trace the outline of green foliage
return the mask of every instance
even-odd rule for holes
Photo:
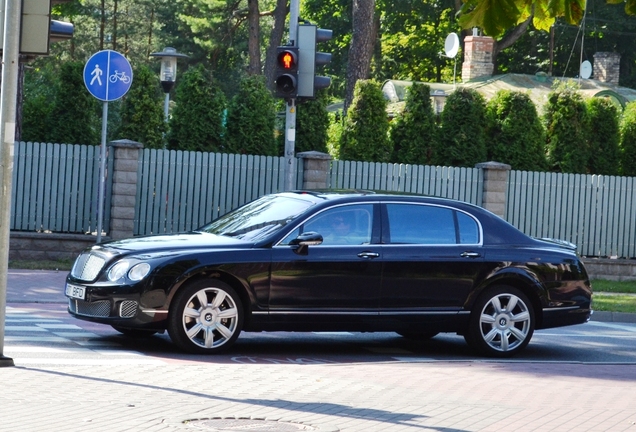
[[[24,77],[24,91],[22,113],[22,131],[21,140],[35,142],[50,142],[50,127],[49,122],[55,98],[55,85],[57,74],[52,65],[44,65],[44,67],[36,67],[32,69],[26,69]]]
[[[618,175],[620,171],[620,136],[618,110],[616,106],[608,98],[595,98],[588,99],[587,106],[590,127],[589,142],[590,157],[588,166],[590,174]]]
[[[587,165],[589,158],[589,146],[588,142],[589,130],[589,122],[586,105],[581,95],[577,90],[576,86],[571,83],[567,83],[557,86],[548,96],[548,100],[545,106],[544,122],[546,130],[548,159],[550,169],[557,172],[586,174],[587,170]]]
[[[274,100],[269,91],[262,76],[248,76],[241,83],[238,93],[233,97],[229,106],[227,120],[227,141],[226,152],[243,154],[275,156],[279,154],[274,135],[276,113]]]
[[[388,121],[386,113],[386,101],[383,96],[379,83],[371,80],[359,80],[356,84],[352,103],[348,110],[340,143],[340,159],[373,162],[389,162],[392,151],[388,135]]]
[[[534,104],[527,93],[517,92],[506,90],[501,90],[487,103],[487,110],[488,126],[487,130],[488,142],[487,146],[488,160],[509,164],[514,170],[543,171],[548,167],[545,152],[545,133]]]
[[[133,76],[133,84],[123,100],[120,114],[121,118],[121,126],[118,136],[142,143],[145,148],[164,148],[163,138],[166,128],[162,106],[162,96],[158,76],[146,66],[142,65],[134,69]]]
[[[50,117],[49,124],[51,131],[47,141],[59,143],[99,145],[101,141],[99,109],[100,104],[86,89],[83,80],[84,63],[80,62],[65,62],[60,67],[58,80],[55,90],[55,97]]]
[[[486,120],[486,111],[484,98],[473,89],[459,88],[447,97],[441,118],[442,122],[439,141],[433,159],[437,165],[472,167],[476,164],[486,161],[487,154],[485,142]]]
[[[627,104],[623,113],[620,125],[620,132],[621,138],[620,142],[622,175],[627,176],[636,176],[636,102],[631,102]]]
[[[222,150],[224,133],[223,118],[226,105],[225,97],[214,81],[210,77],[202,64],[188,70],[177,83],[174,100],[175,106],[169,123],[168,148],[193,151],[217,152]]]
[[[327,152],[327,141],[328,137],[327,132],[329,125],[329,117],[326,109],[327,103],[327,99],[324,92],[320,92],[318,98],[304,102],[297,107],[295,153],[307,151],[312,151]]]
[[[327,148],[327,152],[331,155],[333,159],[342,159],[340,156],[340,145],[344,128],[344,121],[341,110],[337,112],[329,114],[329,125],[327,133],[328,135]]]
[[[422,84],[415,83],[407,89],[405,111],[390,124],[390,134],[393,150],[392,160],[396,162],[421,165],[430,164],[433,150],[436,146],[437,134],[437,127],[430,97],[430,86]]]

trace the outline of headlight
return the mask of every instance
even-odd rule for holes
[[[111,268],[108,273],[108,279],[113,282],[114,282],[122,278],[126,273],[129,267],[129,261],[120,261]]]
[[[148,263],[139,263],[131,268],[128,274],[129,279],[133,281],[139,281],[143,279],[150,271],[151,267]]]

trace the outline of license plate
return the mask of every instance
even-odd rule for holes
[[[66,296],[73,298],[81,299],[84,300],[85,298],[85,287],[78,286],[70,284],[67,284],[66,287],[65,292]]]

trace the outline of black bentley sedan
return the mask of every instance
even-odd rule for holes
[[[535,330],[584,323],[590,318],[592,290],[586,270],[571,243],[529,237],[489,211],[467,203],[440,198],[362,191],[297,191],[263,196],[192,232],[139,237],[102,243],[81,253],[67,278],[65,293],[69,300],[69,313],[77,318],[107,324],[128,336],[144,336],[167,330],[173,342],[184,350],[197,353],[214,353],[229,347],[243,331],[393,331],[407,338],[428,339],[443,331],[462,334],[469,345],[484,355],[502,357],[516,354],[528,344]]]

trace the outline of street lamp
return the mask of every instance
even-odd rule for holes
[[[177,52],[175,48],[167,47],[161,52],[153,53],[149,55],[155,57],[160,57],[161,62],[160,77],[160,81],[165,94],[164,109],[164,114],[165,122],[168,122],[169,100],[169,93],[173,86],[176,79],[177,67],[177,58],[188,58],[188,56]]]

